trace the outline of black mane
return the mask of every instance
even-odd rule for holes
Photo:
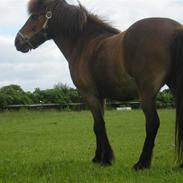
[[[79,33],[83,31],[87,24],[92,23],[92,25],[95,29],[96,32],[108,32],[114,34],[120,33],[118,32],[120,31],[114,28],[104,21],[102,20],[97,16],[89,12],[80,4],[77,6],[72,5],[68,4],[65,0],[31,0],[29,3],[28,9],[30,14],[35,13],[40,13],[41,11],[45,11],[46,9],[50,10],[49,9],[53,11],[53,22],[59,31],[61,31],[66,35],[68,35],[74,37]]]

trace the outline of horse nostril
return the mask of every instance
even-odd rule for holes
[[[24,53],[27,53],[30,49],[26,42],[21,36],[17,35],[14,42],[15,46],[18,52],[19,51],[20,51]]]
[[[18,49],[20,45],[20,41],[19,41],[18,37],[16,37],[15,42],[15,47]]]
[[[17,50],[17,51],[21,51],[23,44],[23,43],[20,37],[18,35],[15,39],[15,42],[14,43]]]
[[[15,39],[15,46],[16,48],[19,44],[19,41],[17,37]]]
[[[17,49],[18,51],[19,49],[24,43],[24,42],[20,36],[18,34],[15,39],[15,46]]]

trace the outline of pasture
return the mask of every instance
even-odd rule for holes
[[[89,111],[79,112],[37,111],[23,111],[17,112],[6,112],[0,113],[0,183],[65,183],[126,183],[161,183],[165,182],[172,183],[178,183],[183,182],[183,170],[179,169],[175,164],[174,145],[175,110],[163,110],[159,111],[161,122],[161,126],[157,138],[152,167],[150,170],[135,172],[132,168],[133,164],[138,160],[143,143],[145,134],[144,125],[144,115],[140,110],[128,112],[116,111],[107,111],[105,115],[107,129],[110,141],[113,148],[116,160],[111,167],[103,167],[90,163],[95,150],[95,137],[93,133],[93,123],[91,115]]]

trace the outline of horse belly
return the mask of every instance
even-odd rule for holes
[[[137,87],[135,80],[132,78],[127,77],[123,76],[122,78],[120,77],[114,78],[109,78],[109,75],[106,76],[106,78],[104,74],[103,77],[100,77],[100,80],[98,80],[97,84],[99,92],[102,97],[107,98],[123,101],[131,100],[136,99],[138,98],[138,94]]]

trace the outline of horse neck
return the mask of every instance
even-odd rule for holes
[[[74,39],[69,36],[64,35],[61,31],[57,32],[57,33],[54,38],[54,40],[56,44],[63,54],[69,63],[70,62],[75,61],[78,56],[82,53],[82,50],[85,51],[91,41],[95,41],[95,44],[89,49],[94,49],[94,47],[96,47],[99,42],[107,37],[111,36],[118,33],[118,31],[114,29],[114,32],[113,32],[104,26],[92,19],[89,19],[83,31],[76,36],[77,38]]]
[[[64,56],[69,63],[71,59],[71,54],[74,47],[73,43],[74,45],[74,42],[68,37],[67,37],[60,33],[61,34],[57,34],[54,38],[55,39],[53,39],[56,44]]]

